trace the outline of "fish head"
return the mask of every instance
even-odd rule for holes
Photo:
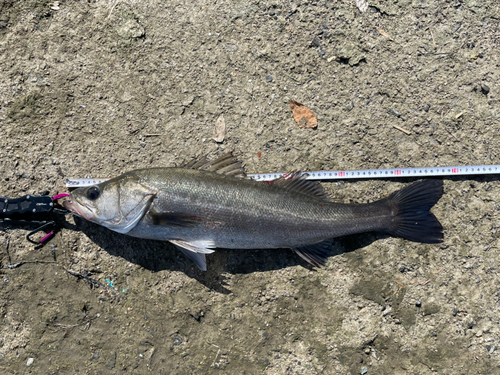
[[[64,207],[76,215],[120,233],[126,233],[133,229],[142,218],[149,208],[157,192],[140,183],[138,178],[126,174],[121,176],[96,185],[88,187],[79,188],[70,193],[70,199],[63,203]]]

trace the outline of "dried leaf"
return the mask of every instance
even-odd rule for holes
[[[364,13],[365,12],[367,11],[368,7],[368,1],[366,0],[356,0],[356,4],[360,11]]]
[[[213,140],[218,143],[224,142],[223,141],[225,137],[226,131],[225,121],[223,115],[221,114],[217,120],[215,126],[213,130]]]
[[[290,107],[292,111],[293,116],[299,127],[316,128],[317,126],[317,119],[313,112],[308,108],[302,104],[295,101],[290,101]]]

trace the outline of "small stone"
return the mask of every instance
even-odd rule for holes
[[[452,309],[452,315],[455,316],[457,315],[458,311],[456,307],[455,307],[453,308]]]
[[[109,359],[107,365],[106,363],[106,368],[109,370],[111,370],[115,368],[116,362],[116,352],[112,352],[114,353],[111,353],[111,357]]]
[[[481,92],[485,95],[487,95],[490,91],[489,85],[488,87],[485,83],[481,84]]]
[[[273,77],[270,75],[266,75],[265,80],[266,78],[266,81],[270,83],[271,82],[273,81]]]
[[[365,375],[368,371],[368,368],[366,367],[362,367],[360,373],[361,375]]]
[[[312,42],[312,44],[314,47],[318,47],[322,44],[321,43],[319,39],[315,37]]]
[[[190,314],[195,320],[199,322],[201,318],[199,313],[193,313],[195,314]]]
[[[392,115],[399,118],[400,116],[401,118],[401,114],[392,108],[390,108],[387,112]]]
[[[420,308],[422,305],[422,301],[419,299],[417,299],[415,304],[416,306],[416,307]]]
[[[430,105],[428,104],[426,104],[423,110],[426,112],[428,112],[430,108]]]
[[[34,358],[28,358],[27,363],[26,362],[27,367],[30,367],[33,363],[34,362]]]

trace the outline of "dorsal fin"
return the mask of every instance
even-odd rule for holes
[[[243,178],[245,178],[246,174],[241,162],[237,161],[233,154],[233,150],[223,155],[218,158],[211,161],[207,161],[207,155],[198,160],[195,159],[184,165],[183,168],[203,170],[225,175]]]
[[[272,185],[280,187],[285,189],[312,196],[317,198],[325,202],[329,202],[331,201],[329,197],[324,189],[322,185],[315,181],[311,181],[304,179],[309,175],[306,173],[304,174],[300,172],[294,172],[287,175],[272,181]]]

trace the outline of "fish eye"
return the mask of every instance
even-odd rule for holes
[[[92,200],[96,200],[100,195],[100,190],[97,186],[93,186],[88,189],[86,194],[88,199]]]

